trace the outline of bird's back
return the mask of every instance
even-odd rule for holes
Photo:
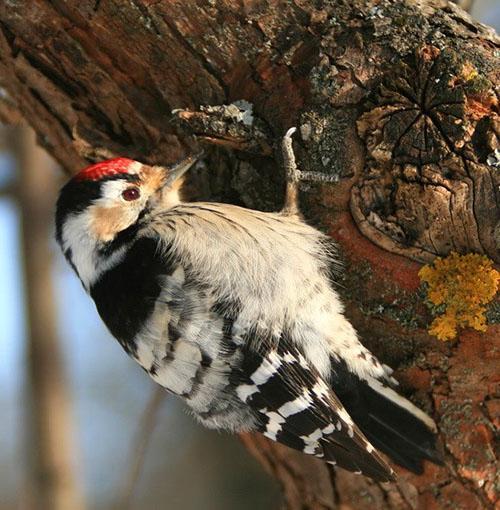
[[[250,210],[231,205],[212,203],[192,203],[180,205],[157,216],[148,227],[148,232],[152,231],[159,237],[172,243],[171,247],[180,261],[203,283],[209,286],[222,297],[239,299],[247,305],[249,300],[255,300],[261,314],[268,315],[277,314],[292,317],[299,313],[310,290],[325,290],[328,286],[329,265],[333,262],[332,243],[325,235],[295,217]]]

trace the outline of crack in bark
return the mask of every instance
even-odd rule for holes
[[[481,490],[477,490],[478,488],[474,485],[473,481],[465,477],[460,473],[458,460],[455,457],[450,450],[445,441],[443,445],[445,450],[448,455],[448,459],[452,462],[453,474],[462,484],[465,487],[473,494],[479,498],[484,506],[484,509],[495,510],[494,506],[485,496]]]
[[[141,14],[151,25],[156,35],[160,37],[162,35],[153,16],[151,16],[150,12],[148,7],[152,4],[144,5],[141,1],[137,2],[136,0],[132,0],[131,3],[133,5],[139,10]]]
[[[180,45],[195,57],[208,74],[214,78],[223,92],[226,99],[229,97],[229,87],[224,82],[214,67],[201,52],[194,47],[194,45],[189,42],[189,38],[181,33],[175,25],[175,21],[170,19],[167,17],[163,17],[162,19]]]
[[[72,132],[69,126],[66,124],[65,119],[60,116],[52,107],[49,103],[47,103],[37,90],[31,87],[28,87],[29,92],[30,92],[37,102],[43,106],[49,114],[50,116],[54,118],[71,141],[72,137]]]
[[[365,192],[353,198],[354,207],[360,207],[356,219],[370,211],[376,211],[377,201],[387,200],[385,210],[376,217],[367,218],[361,230],[384,247],[393,250],[395,245],[399,245],[397,253],[406,252],[410,256],[418,255],[420,251],[412,251],[412,247],[422,248],[430,254],[446,255],[451,248],[470,249],[488,254],[498,259],[498,252],[491,237],[491,222],[486,214],[485,202],[491,198],[493,208],[498,204],[497,197],[489,196],[493,187],[487,188],[480,171],[471,164],[478,165],[471,145],[476,124],[485,114],[475,118],[468,110],[466,83],[469,75],[476,76],[477,69],[451,50],[442,51],[432,46],[424,46],[415,52],[415,57],[398,62],[392,71],[388,71],[372,100],[372,109],[363,114],[358,122],[358,134],[365,140],[368,153],[366,157],[368,169],[357,186]],[[401,244],[400,230],[404,231],[410,228],[407,215],[401,214],[392,219],[391,214],[406,207],[412,187],[404,188],[399,196],[395,191],[399,186],[395,176],[414,172],[414,184],[426,190],[430,184],[443,187],[453,195],[447,198],[436,195],[437,224],[423,220],[425,214],[417,202],[413,207],[417,228],[406,249]],[[459,182],[467,182],[472,205],[463,201],[462,211],[456,210],[456,192],[463,198],[464,189]],[[451,213],[452,209],[460,216],[471,219],[467,222],[460,218],[462,229],[458,234],[452,224],[458,220]],[[489,91],[490,80],[484,78],[480,86]],[[432,200],[432,193],[425,193],[426,203]],[[488,107],[493,108],[496,103],[489,101]],[[495,181],[489,171],[489,183]],[[442,215],[444,208],[449,212]],[[455,202],[453,209],[450,200]]]

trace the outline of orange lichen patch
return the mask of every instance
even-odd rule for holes
[[[491,301],[496,295],[500,279],[500,273],[493,268],[492,261],[485,256],[476,254],[460,255],[453,252],[445,258],[437,258],[432,265],[424,265],[419,272],[420,279],[427,284],[427,297],[432,307],[444,307],[444,312],[433,321],[428,332],[442,340],[449,340],[456,337],[458,328],[469,326],[480,331],[486,331],[485,305]]]

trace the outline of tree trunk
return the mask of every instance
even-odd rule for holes
[[[123,155],[151,163],[171,163],[202,140],[210,172],[194,170],[190,190],[198,197],[235,202],[264,209],[278,209],[283,197],[283,173],[272,153],[287,127],[300,127],[295,143],[300,169],[325,172],[338,182],[304,187],[301,198],[305,216],[337,239],[345,262],[344,296],[348,315],[370,349],[395,370],[403,391],[437,420],[447,466],[427,465],[423,477],[401,470],[398,483],[381,485],[340,470],[331,478],[322,463],[252,435],[243,438],[248,447],[282,483],[288,509],[373,509],[440,508],[473,509],[493,508],[498,498],[493,433],[499,421],[498,342],[500,323],[498,300],[489,312],[490,324],[485,334],[465,329],[455,342],[440,342],[426,332],[431,320],[419,288],[418,271],[422,263],[451,251],[481,253],[500,263],[499,96],[499,41],[492,30],[475,22],[451,2],[436,0],[391,2],[387,0],[245,0],[208,1],[92,0],[15,0],[0,3],[0,78],[11,99],[38,133],[39,141],[71,172],[102,155]],[[203,105],[227,104],[242,99],[253,105],[252,119],[246,103],[226,108],[199,108]],[[196,143],[188,133],[199,135]]]
[[[49,241],[49,234],[53,205],[56,195],[56,183],[53,160],[36,145],[32,129],[18,127],[12,134],[22,185],[19,191],[19,200],[22,212],[22,231],[25,277],[26,309],[28,329],[25,353],[27,369],[25,392],[26,419],[23,425],[26,441],[26,456],[28,467],[28,478],[26,486],[22,492],[20,507],[26,510],[84,510],[82,490],[75,468],[75,447],[70,393],[66,381],[62,350],[57,338],[57,318],[54,296],[52,272],[52,253]]]

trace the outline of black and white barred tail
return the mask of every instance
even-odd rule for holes
[[[240,380],[236,390],[238,395],[245,403],[256,411],[259,419],[259,429],[266,437],[308,454],[314,455],[333,465],[337,465],[351,471],[362,473],[379,481],[394,480],[394,473],[358,428],[328,385],[297,348],[281,340],[277,346],[264,353],[253,351],[245,353],[243,364],[240,368]]]
[[[435,427],[431,419],[388,386],[376,380],[364,381],[347,369],[344,363],[332,361],[332,377],[328,384],[310,364],[300,351],[282,338],[276,347],[266,352],[250,351],[245,354],[236,393],[247,405],[256,410],[259,418],[259,429],[266,437],[308,454],[314,455],[333,465],[337,465],[350,471],[360,473],[382,482],[394,480],[394,472],[376,451],[375,447],[385,453],[397,463],[416,473],[422,473],[422,458],[441,463],[441,459],[435,450]]]

